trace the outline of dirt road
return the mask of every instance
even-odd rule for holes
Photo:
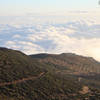
[[[0,83],[0,87],[3,86],[15,84],[21,83],[29,80],[34,80],[44,75],[46,73],[43,72],[41,73],[37,76],[30,77],[28,78],[24,78],[19,80],[11,81],[13,82],[8,82]]]

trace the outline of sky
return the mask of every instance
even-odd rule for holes
[[[0,0],[0,47],[5,47],[21,51],[27,54],[48,53],[57,53],[55,54],[64,53],[75,53],[80,55],[92,57],[97,60],[100,61],[100,14],[100,5],[98,4],[99,0]]]
[[[0,15],[3,15],[1,16],[6,15],[6,16],[9,15],[18,15],[27,13],[31,12],[36,13],[41,13],[45,12],[43,13],[56,12],[60,12],[64,11],[62,12],[69,10],[81,10],[79,9],[83,10],[86,9],[84,10],[88,9],[87,10],[95,9],[99,8],[98,4],[98,0],[0,0]]]

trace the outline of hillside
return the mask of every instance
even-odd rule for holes
[[[86,57],[78,55],[71,53],[64,53],[60,54],[44,54],[30,55],[32,58],[37,59],[41,62],[53,64],[61,67],[62,65],[62,69],[66,68],[64,69],[70,69],[70,70],[82,73],[100,73],[100,62],[98,62],[94,59],[91,57]]]
[[[99,76],[100,63],[91,58],[79,56],[74,54],[62,54],[58,55],[52,54],[41,54],[28,56],[23,53],[19,51],[9,49],[5,48],[0,48],[0,100],[86,100],[87,97],[87,100],[100,100],[100,88],[99,90],[100,82],[100,74]],[[87,69],[89,70],[86,70],[86,65],[87,63]],[[80,69],[82,70],[77,70]]]
[[[55,70],[56,73],[60,75],[63,75],[64,77],[67,76],[71,76],[75,78],[81,82],[89,86],[97,88],[100,88],[100,62],[97,61],[91,57],[87,57],[79,55],[78,55],[71,53],[64,53],[60,54],[44,54],[30,55],[33,59],[37,59],[38,61],[46,64],[52,66],[51,68],[50,66],[50,69]]]

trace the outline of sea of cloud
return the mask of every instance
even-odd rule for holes
[[[39,21],[36,23],[32,22],[29,24],[21,24],[23,23],[17,24],[19,23],[15,24],[13,22],[5,24],[0,24],[0,46],[20,50],[27,54],[46,53],[57,53],[55,54],[62,53],[66,53],[70,52],[71,53],[75,53],[81,55],[94,57],[96,60],[100,61],[100,24],[95,22],[94,20],[86,20],[82,19],[78,20],[68,20],[64,19],[67,20],[62,22],[56,23],[50,22],[38,23]]]

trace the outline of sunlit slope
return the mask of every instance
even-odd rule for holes
[[[34,59],[37,59],[41,62],[43,62],[47,64],[51,64],[55,65],[55,67],[59,69],[59,68],[64,69],[70,69],[70,70],[82,73],[100,73],[100,62],[98,62],[94,59],[91,57],[86,57],[70,53],[64,53],[62,54],[57,55],[53,54],[44,54],[32,55],[30,56]]]

